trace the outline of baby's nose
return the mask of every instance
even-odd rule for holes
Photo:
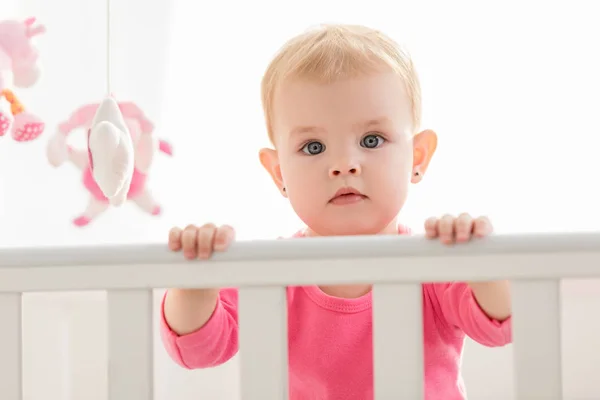
[[[361,172],[361,166],[357,163],[351,163],[345,162],[347,163],[342,163],[335,165],[330,169],[329,173],[330,177],[334,177],[348,175],[359,175]]]

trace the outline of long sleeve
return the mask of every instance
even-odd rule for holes
[[[218,366],[230,360],[238,351],[238,289],[227,288],[220,291],[217,305],[212,315],[205,325],[198,330],[189,334],[181,336],[172,331],[166,321],[164,313],[164,296],[161,305],[161,319],[160,326],[162,342],[169,356],[178,364],[187,369],[198,369]]]
[[[477,302],[471,289],[467,283],[459,282],[454,283],[445,283],[433,284],[429,286],[439,306],[439,312],[448,325],[454,328],[457,328],[472,339],[485,346],[492,347],[499,347],[511,343],[512,339],[512,325],[510,317],[502,322],[490,318],[481,308]]]

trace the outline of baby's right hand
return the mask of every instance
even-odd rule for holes
[[[193,225],[189,225],[183,230],[176,227],[171,229],[169,235],[169,246],[170,250],[175,251],[183,250],[184,257],[191,260],[196,258],[203,259],[208,259],[212,255],[213,251],[225,251],[235,238],[235,231],[231,226],[225,225],[218,227],[213,224],[209,223],[199,227]]]

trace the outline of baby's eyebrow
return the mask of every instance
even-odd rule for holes
[[[365,121],[357,122],[356,126],[366,130],[376,127],[382,126],[389,125],[391,121],[388,117],[382,116],[383,117],[379,117]]]
[[[377,127],[386,126],[390,125],[391,121],[389,117],[383,116],[379,117],[360,121],[354,124],[355,127],[360,130],[368,130]],[[326,129],[315,126],[299,126],[294,128],[290,131],[290,135],[294,135],[313,134],[323,133]]]
[[[318,133],[323,133],[324,129],[314,126],[300,126],[294,128],[290,131],[290,135],[315,134]]]

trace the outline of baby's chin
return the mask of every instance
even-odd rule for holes
[[[387,218],[383,219],[360,218],[344,219],[346,220],[336,219],[327,221],[323,219],[312,221],[305,221],[311,233],[315,236],[354,236],[365,235],[388,234],[397,233],[396,220]]]

